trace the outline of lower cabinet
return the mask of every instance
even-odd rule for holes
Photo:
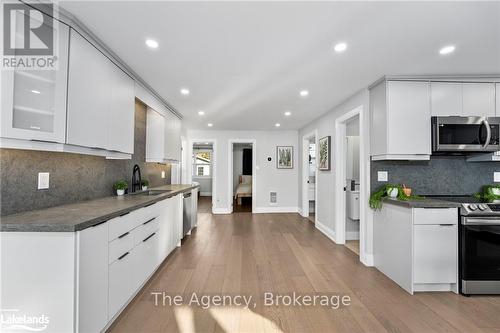
[[[126,252],[110,265],[109,266],[109,303],[108,310],[109,308],[108,319],[113,318],[123,306],[128,301],[134,290],[133,286],[132,275],[135,269],[133,264],[136,260],[133,259],[137,254],[136,248]]]

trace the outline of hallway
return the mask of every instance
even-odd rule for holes
[[[250,214],[214,215],[200,212],[198,226],[179,248],[170,255],[155,275],[117,320],[110,332],[347,332],[497,332],[500,328],[500,299],[491,297],[472,297],[468,298],[450,293],[421,293],[411,296],[374,268],[368,268],[361,264],[355,254],[344,246],[335,244],[316,229],[312,223],[296,214]],[[215,307],[205,310],[195,306],[155,306],[153,292],[165,292],[171,296],[182,295],[186,303],[195,291],[198,295],[251,295],[258,306],[247,309],[240,307]],[[265,292],[290,296],[294,292],[303,295],[349,295],[352,304],[337,309],[321,306],[264,306],[263,297]]]

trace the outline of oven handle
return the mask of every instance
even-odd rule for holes
[[[483,148],[487,148],[489,146],[491,139],[491,128],[487,119],[483,119],[485,120],[482,120],[482,125],[485,126],[487,133],[487,137],[485,142],[483,146]]]
[[[462,225],[500,225],[500,218],[494,219],[496,218],[491,219],[485,218],[465,218],[462,223]]]

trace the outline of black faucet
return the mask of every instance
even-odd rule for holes
[[[131,191],[132,193],[136,191],[136,189],[139,189],[140,191],[142,184],[141,173],[139,165],[135,164],[133,168],[132,182],[131,187]]]

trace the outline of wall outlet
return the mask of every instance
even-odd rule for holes
[[[386,171],[378,171],[377,176],[378,174],[378,181],[381,182],[387,182],[388,180],[388,172]]]
[[[494,182],[500,182],[500,172],[494,172]]]
[[[48,189],[49,187],[49,173],[47,172],[41,172],[39,173],[38,174],[38,189]]]
[[[166,175],[165,176],[165,171],[161,171],[161,178],[164,179]]]

